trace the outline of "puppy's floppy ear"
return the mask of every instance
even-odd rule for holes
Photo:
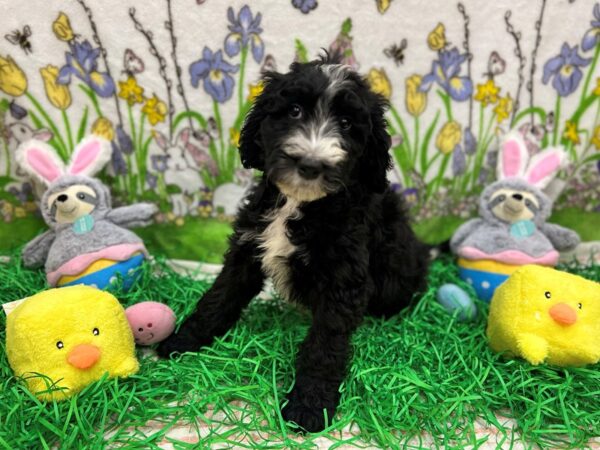
[[[273,111],[274,105],[279,97],[279,83],[284,75],[274,72],[268,72],[263,75],[262,83],[264,87],[261,93],[255,98],[254,103],[246,117],[241,131],[239,149],[243,166],[247,169],[255,169],[263,171],[265,163],[265,155],[262,147],[260,130],[262,121],[267,118],[268,114]]]
[[[264,159],[264,150],[261,145],[260,140],[260,127],[262,122],[266,117],[266,111],[261,107],[260,96],[256,100],[245,119],[244,124],[241,131],[239,147],[241,159],[244,168],[249,169],[255,169],[263,171],[265,162]]]
[[[388,105],[387,101],[381,95],[370,93],[369,110],[370,108],[371,132],[367,140],[365,152],[363,154],[360,163],[361,178],[364,185],[368,186],[375,192],[382,193],[388,185],[387,172],[392,168],[392,160],[389,151],[391,144],[391,138],[387,131],[387,123],[384,115]]]

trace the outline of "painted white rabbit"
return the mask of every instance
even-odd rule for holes
[[[178,217],[197,214],[197,206],[199,198],[199,190],[205,186],[200,171],[205,166],[212,174],[216,174],[216,166],[209,156],[199,163],[197,159],[202,160],[203,155],[191,140],[192,136],[188,127],[178,133],[176,142],[173,146],[162,133],[156,132],[154,136],[155,140],[166,156],[164,177],[172,207],[173,214]],[[188,196],[192,198],[191,205],[188,201]]]
[[[52,132],[45,128],[34,130],[28,125],[22,122],[14,122],[7,126],[7,135],[10,149],[15,149],[22,143],[34,139],[44,142],[49,142],[54,136]],[[39,201],[45,190],[45,185],[35,179],[31,179],[34,193],[35,199]],[[28,174],[17,164],[11,165],[11,178],[16,179],[27,177]],[[6,190],[12,186],[20,188],[21,182],[6,186]]]
[[[512,265],[537,264],[553,266],[558,262],[559,255],[558,251],[570,250],[579,243],[579,237],[574,231],[546,222],[552,211],[552,202],[542,190],[551,182],[566,160],[566,153],[560,148],[548,148],[536,154],[530,158],[526,143],[519,132],[511,131],[503,140],[498,157],[497,174],[498,180],[485,189],[480,198],[479,211],[481,218],[472,219],[461,226],[451,239],[451,247],[454,253],[465,259],[474,260],[492,260]]]
[[[228,216],[235,216],[242,201],[245,197],[253,183],[252,170],[238,169],[235,172],[235,178],[238,183],[226,183],[219,186],[215,189],[213,196],[213,215],[216,215],[221,212]]]

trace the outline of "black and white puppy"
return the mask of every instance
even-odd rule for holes
[[[240,149],[243,166],[263,171],[262,179],[249,196],[238,214],[222,271],[195,311],[183,324],[178,332],[160,345],[159,354],[166,356],[174,352],[196,351],[228,331],[239,318],[242,310],[261,291],[265,279],[270,277],[281,296],[304,305],[312,311],[312,325],[297,355],[295,384],[282,411],[283,417],[309,431],[319,431],[325,427],[324,408],[329,418],[333,417],[340,397],[339,390],[351,356],[350,339],[365,315],[390,316],[407,306],[417,291],[424,287],[429,257],[427,247],[418,241],[411,230],[401,199],[389,189],[386,173],[391,163],[389,152],[390,142],[384,117],[386,102],[382,97],[371,92],[363,79],[349,68],[324,59],[306,64],[293,64],[288,74],[267,73],[264,88],[247,117],[241,134]]]

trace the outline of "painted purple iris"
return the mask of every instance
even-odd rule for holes
[[[151,164],[153,168],[156,172],[162,172],[166,171],[167,167],[167,156],[165,155],[152,155],[151,158]]]
[[[411,207],[417,204],[419,199],[419,193],[417,188],[406,188],[402,193],[402,195],[408,206]]]
[[[234,81],[230,74],[238,71],[239,66],[231,64],[223,60],[222,51],[212,52],[209,48],[204,47],[201,59],[191,64],[189,69],[191,77],[191,82],[194,87],[198,87],[200,81],[202,78],[204,90],[217,102],[223,103],[229,99],[233,93]]]
[[[311,12],[313,10],[317,8],[318,4],[317,0],[292,0],[292,4],[295,8],[299,9],[302,13],[307,14]]]
[[[264,55],[264,43],[259,35],[263,31],[260,25],[262,17],[261,13],[257,13],[254,18],[248,5],[244,5],[239,12],[236,19],[232,6],[228,8],[227,16],[230,23],[228,27],[230,31],[225,40],[224,47],[226,54],[230,57],[236,56],[244,48],[250,43],[253,57],[256,62],[260,63]]]
[[[464,151],[467,155],[471,155],[475,153],[477,148],[477,142],[475,137],[472,132],[470,127],[466,127],[464,131]]]
[[[452,156],[452,172],[454,176],[458,176],[463,174],[466,170],[466,157],[464,153],[460,144],[457,144],[453,151]]]
[[[83,81],[101,97],[108,97],[114,94],[115,88],[114,80],[105,72],[99,72],[97,60],[100,55],[101,49],[95,48],[86,40],[82,42],[73,41],[70,46],[71,52],[66,52],[66,63],[60,70],[57,80],[58,84],[70,84],[72,74]]]
[[[578,46],[576,45],[572,48],[565,42],[562,47],[559,55],[547,61],[543,69],[543,76],[542,81],[546,85],[552,77],[553,79],[552,85],[561,97],[568,96],[576,90],[583,76],[581,68],[587,66],[591,60],[583,58],[578,55]]]
[[[467,60],[467,55],[459,53],[458,49],[455,47],[449,50],[443,50],[439,52],[439,60],[434,60],[432,66],[431,72],[423,77],[420,89],[422,91],[429,91],[433,83],[436,82],[449,94],[451,98],[457,101],[464,101],[469,98],[473,89],[472,82],[467,76],[460,76],[461,64]]]
[[[150,172],[147,172],[146,175],[146,181],[148,185],[151,189],[155,189],[157,187],[158,181],[158,176]]]
[[[116,126],[116,132],[118,145],[123,154],[129,155],[132,154],[134,150],[133,143],[131,138],[125,131],[121,125]]]
[[[600,43],[600,3],[596,3],[593,9],[593,15],[595,20],[590,21],[592,27],[586,32],[582,40],[581,47],[583,51],[588,51],[590,50]]]
[[[122,152],[118,145],[117,145],[114,140],[111,143],[112,150],[111,157],[111,164],[113,171],[115,175],[123,175],[127,173],[127,165]]]
[[[8,192],[16,197],[20,203],[25,203],[32,194],[33,192],[31,184],[28,182],[24,182],[20,188],[13,186],[8,189]]]

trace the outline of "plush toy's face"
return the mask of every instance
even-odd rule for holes
[[[47,206],[52,216],[58,224],[72,223],[81,217],[91,213],[95,208],[98,202],[98,197],[96,192],[89,186],[79,184],[67,187],[50,195],[47,200]]]
[[[600,284],[566,273],[547,268],[532,266],[528,266],[526,270],[521,270],[522,297],[515,306],[518,321],[524,332],[533,332],[545,338],[551,345],[556,345],[555,350],[572,347],[580,349],[593,347],[600,352],[600,343],[597,339],[597,334],[600,330]]]
[[[16,374],[25,377],[32,392],[41,397],[60,399],[80,390],[90,383],[100,379],[107,371],[110,376],[126,376],[136,371],[138,366],[134,351],[133,337],[122,307],[113,296],[103,291],[82,285],[48,290],[29,298],[7,316],[7,352],[10,364]],[[46,394],[47,382],[54,383],[56,388],[65,389],[64,395],[55,392]],[[32,374],[44,374],[46,379]]]
[[[501,220],[512,224],[519,221],[533,219],[539,210],[540,206],[539,202],[533,194],[529,192],[521,190],[507,188],[503,188],[494,193],[491,197],[489,203],[489,208],[496,217]]]

